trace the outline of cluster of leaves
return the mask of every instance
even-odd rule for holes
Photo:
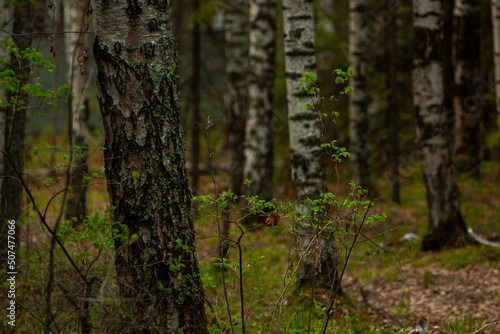
[[[367,214],[374,201],[366,199],[368,191],[351,181],[347,194],[342,198],[330,192],[321,194],[317,199],[307,199],[302,202],[280,202],[275,199],[268,201],[262,199],[258,196],[239,195],[235,194],[230,190],[215,197],[208,195],[196,197],[192,201],[199,204],[199,210],[215,209],[215,213],[206,211],[210,215],[218,221],[225,219],[224,214],[230,211],[235,213],[229,217],[242,217],[238,219],[230,219],[242,232],[234,243],[239,246],[243,231],[242,224],[248,217],[265,216],[266,225],[275,226],[278,220],[283,221],[282,225],[288,225],[288,231],[298,239],[302,229],[312,229],[316,235],[301,256],[308,257],[318,253],[317,248],[323,245],[318,241],[321,235],[325,235],[335,250],[340,258],[340,252],[344,252],[342,273],[345,269],[353,247],[364,225],[372,226],[378,221],[383,221],[386,217],[385,213]],[[312,73],[305,73],[301,80],[304,84],[300,90],[311,96],[311,103],[301,107],[315,111],[322,122],[330,121],[334,124],[339,115],[335,110],[328,113],[322,112],[322,99],[316,78]],[[298,268],[305,258],[290,256],[289,265],[285,275],[285,284],[276,305],[281,309],[281,305],[295,293],[294,284]],[[331,299],[325,303],[314,300],[315,307],[309,310],[307,321],[311,330],[311,317],[316,318],[319,331],[324,319],[329,316],[333,304]],[[216,258],[211,259],[217,268],[234,272],[236,280],[242,280],[246,271],[240,271],[243,255],[240,251],[238,262],[230,263],[228,259]],[[339,163],[350,155],[345,148],[336,146],[337,141],[333,140],[322,145],[330,154],[334,163]],[[352,68],[346,71],[338,70],[333,72],[336,76],[335,83],[344,85],[352,74]],[[225,321],[216,316],[218,322],[217,329],[222,327],[228,328],[227,323],[231,318],[233,326],[240,322],[231,314]],[[252,268],[263,258],[259,257],[249,261],[247,267]],[[352,88],[348,86],[343,88],[340,94],[350,94]],[[271,321],[271,328],[275,315],[274,313],[265,315]],[[251,187],[251,180],[245,180],[245,185]],[[209,279],[208,286],[215,287]],[[336,100],[336,96],[331,96],[330,100]],[[347,323],[352,323],[355,319],[350,319]],[[243,209],[238,205],[244,202]]]
[[[21,93],[27,94],[34,97],[41,102],[45,102],[53,108],[59,107],[57,101],[62,98],[67,101],[71,87],[67,84],[58,87],[57,93],[49,89],[42,89],[42,82],[38,73],[43,70],[51,72],[55,69],[55,65],[51,64],[50,60],[44,59],[42,53],[35,49],[29,48],[25,50],[20,50],[16,47],[12,38],[0,41],[0,48],[5,48],[12,59],[15,59],[15,64],[5,57],[0,57],[0,65],[3,69],[0,73],[0,88],[6,96],[0,100],[0,106],[4,108],[15,108],[15,110],[26,110],[28,106],[17,96]],[[16,72],[14,67],[19,68],[22,60],[28,60],[30,68],[29,76],[34,78],[34,84],[28,81],[23,79],[22,74]]]

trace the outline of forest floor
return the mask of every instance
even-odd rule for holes
[[[375,278],[366,280],[358,279],[350,281],[347,275],[344,289],[355,299],[360,310],[367,316],[372,317],[380,325],[391,328],[414,328],[418,325],[426,329],[428,333],[452,333],[452,327],[475,327],[492,323],[500,320],[500,271],[488,265],[474,266],[468,266],[458,269],[449,269],[443,266],[431,265],[420,267],[409,264],[402,266],[405,276],[394,279]],[[500,333],[500,326],[492,326],[481,333]]]
[[[420,252],[421,237],[427,233],[427,216],[426,195],[420,171],[416,169],[402,181],[401,204],[396,204],[389,200],[389,191],[381,180],[378,185],[379,191],[371,212],[387,212],[387,220],[367,229],[365,235],[373,239],[373,244],[368,242],[356,244],[342,283],[344,296],[338,299],[333,318],[333,333],[378,333],[382,334],[399,333],[403,330],[416,330],[419,325],[428,333],[467,334],[500,320],[500,249],[483,246],[471,246],[464,249],[452,249],[439,252]],[[282,334],[317,333],[323,318],[322,308],[325,304],[325,296],[318,293],[313,295],[314,311],[304,305],[303,300],[291,298],[277,307],[277,303],[283,290],[283,283],[289,264],[290,253],[295,245],[294,237],[290,234],[290,224],[283,219],[275,228],[259,225],[254,229],[246,226],[241,240],[243,276],[247,333],[276,333],[270,319],[281,322]],[[463,177],[459,179],[462,202],[462,212],[467,225],[483,238],[498,242],[500,233],[500,165],[496,162],[483,165],[481,178]],[[229,331],[227,312],[220,270],[214,269],[214,258],[219,257],[217,221],[209,213],[201,211],[194,220],[197,236],[197,254],[200,264],[212,333],[226,332],[215,327],[220,326]],[[240,308],[238,248],[232,246],[228,262],[230,267],[225,277],[228,299],[233,317],[239,317]],[[89,188],[88,206],[91,212],[103,212],[108,204],[105,179],[94,179]],[[30,245],[40,245],[49,238],[42,230],[34,214],[29,214],[28,224],[22,226],[21,233]],[[60,190],[33,183],[32,188],[37,191],[37,199],[41,208]],[[275,189],[279,200],[290,200],[291,186],[286,184]],[[203,177],[200,187],[205,194],[214,192],[210,177]],[[500,333],[500,324],[485,327],[480,333]],[[230,231],[232,240],[237,240],[241,231],[233,226]],[[52,217],[57,217],[58,205],[53,205],[46,213]],[[224,188],[224,180],[217,179],[219,189]],[[409,233],[413,233],[414,239],[404,239]],[[345,193],[345,189],[340,189],[338,193]],[[329,190],[335,192],[333,185]]]
[[[418,172],[402,184],[402,204],[394,204],[384,195],[378,197],[373,208],[374,212],[386,211],[388,217],[386,221],[366,230],[366,236],[376,236],[372,245],[368,242],[356,245],[342,282],[344,296],[338,299],[334,319],[339,326],[333,333],[402,333],[405,329],[411,333],[500,333],[500,249],[488,246],[470,246],[463,249],[450,249],[439,252],[420,252],[420,242],[427,229],[427,215],[425,191]],[[266,323],[283,287],[284,274],[287,269],[289,254],[294,245],[294,240],[288,231],[289,227],[285,221],[273,228],[260,226],[253,231],[245,231],[242,243],[242,265],[252,267],[244,275],[244,284],[251,302],[247,305],[249,333],[268,333],[259,322]],[[462,193],[462,212],[468,225],[483,238],[497,242],[500,231],[500,181],[500,174],[496,163],[484,167],[481,180],[468,177],[460,179],[459,186]],[[217,232],[216,222],[206,217],[197,221],[197,232],[201,237],[198,242],[198,251],[204,282],[216,283],[206,290],[206,298],[215,304],[223,305],[223,293],[220,286],[220,272],[213,269],[213,257],[218,257]],[[283,308],[283,333],[309,333],[316,333],[320,322],[321,314],[311,324],[307,319],[308,310],[301,301],[290,299]],[[238,289],[238,279],[236,274],[237,250],[232,248],[229,260],[232,270],[225,276],[230,290],[229,301],[233,308],[233,315],[238,313],[236,293]],[[325,296],[316,292],[314,303],[321,306],[325,301]],[[233,241],[237,238],[239,231],[232,227],[231,234]],[[408,234],[414,238],[405,239]]]

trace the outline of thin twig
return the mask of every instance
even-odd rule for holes
[[[500,320],[499,320],[497,321],[496,321],[492,323],[487,324],[483,326],[479,329],[473,332],[468,333],[470,334],[473,334],[478,333],[485,328],[492,326],[500,325]]]

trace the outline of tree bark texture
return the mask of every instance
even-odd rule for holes
[[[479,74],[480,50],[480,38],[479,34],[480,24],[480,12],[478,0],[455,0],[454,19],[454,45],[455,79],[454,109],[455,115],[455,145],[454,149],[456,166],[459,172],[468,172],[477,167],[480,162],[480,140],[479,136],[480,120],[480,113],[479,104],[475,98],[475,91]]]
[[[83,178],[88,175],[88,148],[90,144],[89,115],[87,91],[90,70],[86,59],[87,55],[87,51],[90,46],[89,38],[86,34],[85,20],[88,0],[81,0],[76,3],[66,3],[65,5],[70,7],[66,12],[71,14],[67,16],[65,24],[68,31],[79,31],[79,34],[66,34],[67,56],[69,67],[68,79],[72,86],[73,97],[70,101],[72,102],[72,121],[73,137],[72,142],[74,147],[80,148],[73,152],[74,155],[70,175],[70,184],[72,191],[68,198],[66,210],[66,220],[75,219],[79,221],[87,215],[86,202],[87,184],[83,182]]]
[[[242,195],[243,173],[245,157],[244,151],[245,141],[245,123],[248,107],[248,90],[247,83],[248,53],[248,0],[232,0],[228,2],[228,7],[224,14],[225,42],[226,68],[226,82],[225,103],[226,127],[229,137],[229,144],[232,156],[232,167],[230,171],[231,183],[231,188],[234,193],[238,195]]]
[[[451,45],[446,41],[451,41],[451,28],[444,26],[452,22],[444,16],[452,14],[446,12],[446,8],[450,8],[450,0],[433,1],[429,0],[421,0],[413,2],[414,28],[414,59],[413,76],[414,104],[417,120],[417,135],[422,158],[422,167],[427,196],[429,215],[429,230],[423,241],[422,250],[437,250],[445,247],[465,244],[467,237],[466,227],[460,212],[459,193],[457,185],[453,175],[452,156],[452,136],[453,116],[450,112],[452,105],[444,90],[445,84],[451,84],[447,78],[444,68],[451,63]]]
[[[366,187],[369,183],[370,174],[368,161],[369,157],[368,146],[368,129],[369,125],[368,118],[368,99],[366,89],[366,73],[367,67],[366,52],[367,48],[366,33],[366,0],[350,0],[349,23],[349,61],[350,65],[353,69],[353,74],[351,78],[353,92],[349,97],[349,131],[352,175],[352,179],[360,185]]]
[[[283,0],[285,60],[287,99],[292,179],[295,198],[299,203],[297,210],[298,215],[311,212],[300,206],[307,198],[317,199],[321,193],[326,192],[326,182],[325,167],[320,128],[319,117],[314,110],[301,108],[302,105],[308,105],[311,101],[310,96],[301,91],[301,77],[305,72],[310,72],[316,75],[316,61],[314,27],[313,1],[305,0]],[[319,229],[305,226],[309,221],[299,224],[297,232],[298,256],[303,257],[303,261],[297,272],[297,283],[299,287],[314,283],[315,277],[322,284],[329,286],[336,277],[337,262],[331,234],[322,233],[319,239],[314,238]],[[310,251],[306,252],[308,246]]]
[[[248,89],[248,102],[249,106],[246,131],[244,178],[252,181],[252,194],[258,195],[263,199],[268,200],[272,199],[273,161],[273,139],[274,135],[272,130],[274,90],[275,64],[276,0],[250,0],[250,24],[249,37],[250,41],[249,56]]]
[[[127,226],[129,240],[116,239],[116,264],[118,281],[127,311],[132,313],[134,320],[121,328],[122,333],[149,333],[156,329],[162,333],[207,333],[207,322],[204,309],[204,297],[195,250],[195,236],[190,214],[190,193],[184,155],[185,150],[180,122],[178,88],[176,43],[171,29],[170,12],[170,1],[147,1],[99,0],[96,4],[96,39],[94,43],[94,52],[98,73],[98,95],[105,131],[105,163],[109,197],[114,209],[115,227]]]
[[[492,16],[493,36],[494,63],[495,92],[496,96],[496,104],[497,116],[498,128],[500,131],[500,0],[491,0],[491,12]]]

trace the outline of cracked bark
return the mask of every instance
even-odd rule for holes
[[[115,227],[127,226],[129,236],[137,234],[138,240],[132,243],[116,239],[116,258],[117,278],[124,305],[134,318],[119,330],[123,333],[150,333],[152,327],[163,333],[207,333],[207,322],[204,309],[204,297],[195,250],[195,236],[190,214],[190,193],[184,155],[185,151],[180,119],[178,88],[176,43],[171,29],[170,12],[170,2],[160,1],[141,3],[135,1],[103,0],[96,1],[96,37],[94,48],[98,77],[98,95],[105,131],[105,162],[108,191],[111,204],[115,207],[113,216]]]
[[[413,72],[414,104],[417,120],[417,135],[422,158],[422,170],[427,193],[427,199],[429,215],[429,230],[422,243],[422,250],[436,250],[446,247],[462,246],[469,240],[464,222],[460,211],[459,194],[458,188],[453,175],[452,154],[452,132],[453,124],[452,93],[443,88],[453,84],[453,73],[451,67],[451,10],[453,6],[453,0],[432,1],[428,0],[414,1],[414,63]]]

